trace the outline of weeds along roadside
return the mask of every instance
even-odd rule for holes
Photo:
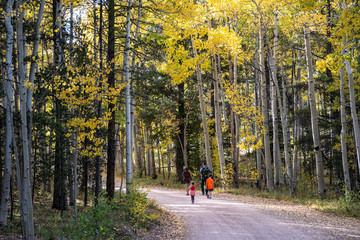
[[[76,219],[71,205],[67,211],[60,212],[51,208],[52,202],[52,196],[44,194],[40,195],[34,200],[34,212],[35,234],[40,239],[134,239],[139,233],[148,231],[153,226],[159,224],[158,218],[162,215],[162,209],[155,205],[153,201],[147,199],[147,193],[141,190],[140,186],[135,186],[132,190],[130,194],[116,194],[115,199],[110,202],[103,194],[98,199],[99,204],[95,207],[93,202],[84,207],[82,201],[77,200],[78,212]],[[2,229],[0,236],[4,236],[15,239],[21,235],[20,214],[14,207],[14,219],[6,227]]]
[[[335,189],[328,186],[327,194],[325,198],[319,198],[316,192],[316,185],[311,181],[305,177],[300,181],[299,181],[297,190],[295,194],[291,195],[288,188],[284,186],[278,186],[275,191],[270,192],[265,189],[258,188],[254,182],[241,182],[239,188],[227,187],[229,188],[224,189],[215,186],[215,193],[219,194],[224,193],[265,198],[270,199],[275,199],[281,201],[286,201],[299,204],[304,205],[317,210],[341,216],[360,218],[360,195],[356,192],[351,192],[346,198],[342,191],[336,193]],[[172,174],[165,177],[159,176],[155,179],[151,178],[144,178],[139,180],[143,184],[148,186],[163,187],[174,189],[183,189],[184,185],[176,180],[176,175]],[[200,176],[194,175],[196,176],[192,178],[196,185],[200,187]],[[218,186],[222,184],[217,184]]]

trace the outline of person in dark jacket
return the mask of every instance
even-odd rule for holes
[[[182,174],[182,178],[183,182],[185,185],[186,195],[189,195],[189,186],[192,179],[190,172],[188,167],[186,167]]]
[[[206,182],[206,181],[209,177],[212,172],[207,166],[206,162],[204,162],[202,168],[200,169],[201,179],[201,185],[202,195],[204,195],[205,191],[204,186]],[[206,189],[206,195],[208,195],[208,189]]]

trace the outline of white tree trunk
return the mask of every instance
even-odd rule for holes
[[[261,93],[263,121],[264,131],[265,131],[264,138],[265,160],[266,177],[267,183],[267,187],[269,191],[273,191],[273,177],[271,161],[270,145],[269,132],[269,125],[268,106],[267,89],[266,85],[265,64],[265,60],[264,39],[263,26],[262,21],[260,16],[259,33],[259,41],[260,63],[260,71],[261,89]]]
[[[293,187],[296,188],[297,180],[298,161],[298,150],[296,144],[295,145],[294,143],[293,152],[293,172],[292,177],[293,183]],[[293,125],[293,142],[296,143],[296,142],[298,138],[298,126],[297,121],[295,118]],[[294,96],[294,111],[296,114],[297,108],[297,94],[295,89]]]
[[[237,189],[239,186],[239,162],[240,150],[237,144],[239,142],[240,136],[239,130],[240,128],[240,121],[239,116],[237,116],[235,112],[233,112],[234,117],[234,121],[235,141],[235,147],[234,145],[235,150],[234,157],[233,161],[235,166],[233,166],[234,172],[234,185]],[[237,84],[237,55],[234,56],[233,71],[233,83],[236,84]],[[237,26],[236,28],[236,33],[237,31]]]
[[[344,67],[340,68],[340,107],[341,125],[342,127],[340,135],[341,142],[342,160],[345,187],[346,191],[346,197],[351,191],[351,184],[349,171],[348,164],[347,150],[346,139],[347,128],[346,115],[346,105],[344,92],[345,88],[344,73]]]
[[[73,182],[72,191],[69,192],[73,194],[70,194],[70,203],[72,200],[72,203],[74,207],[74,216],[77,223],[77,201],[76,203],[77,195],[77,189],[78,185],[77,178],[77,165],[78,149],[78,145],[77,138],[78,134],[76,133],[72,133],[72,140],[73,150],[72,154],[73,156],[72,167],[73,177],[72,184]],[[73,47],[73,2],[71,2],[70,7],[70,64],[74,63],[73,62],[73,53],[72,55]],[[74,109],[71,109],[71,114],[74,118],[75,116]]]
[[[346,68],[349,81],[349,85],[350,105],[351,113],[353,124],[355,143],[357,156],[358,166],[360,169],[360,132],[358,119],[356,107],[356,101],[354,83],[354,79],[351,65],[350,64],[347,60],[344,60],[344,61]],[[360,170],[359,173],[360,175]]]
[[[40,38],[40,29],[44,11],[45,0],[41,0],[38,15],[35,32],[35,40],[33,46],[32,53],[32,57],[37,57],[38,53]],[[32,60],[30,68],[29,81],[30,83],[34,83],[36,69],[38,65],[36,60]],[[27,105],[28,111],[31,111],[32,99],[32,92],[30,88],[27,91]]]
[[[125,74],[125,80],[127,84],[125,88],[125,95],[126,117],[126,189],[127,193],[130,193],[133,180],[133,150],[132,145],[133,139],[132,141],[131,110],[131,105],[130,84],[130,80],[129,73],[130,75],[129,64],[130,44],[131,24],[131,20],[132,0],[128,0],[127,17],[126,33],[125,46],[124,66]]]
[[[212,58],[213,68],[214,88],[214,94],[215,114],[215,125],[218,150],[220,164],[221,176],[221,183],[223,188],[225,188],[225,167],[226,169],[225,163],[222,134],[221,123],[221,113],[219,101],[219,78],[217,73],[216,60],[213,56]]]
[[[313,74],[313,70],[311,50],[310,37],[310,31],[308,27],[305,27],[304,31],[305,45],[305,49],[307,68],[308,79],[309,97],[311,115],[312,133],[313,137],[314,147],[316,162],[317,177],[318,189],[318,194],[322,197],[326,196],[325,195],[324,172],[323,164],[322,153],[320,138],[320,134],[318,126],[318,122],[316,105],[315,86]]]
[[[260,105],[261,99],[261,91],[259,75],[259,62],[258,51],[256,51],[254,55],[254,66],[255,86],[254,91],[255,99],[254,99],[256,107],[260,108],[261,110],[261,103]],[[262,175],[262,164],[261,153],[261,149],[257,149],[256,152],[256,163],[258,174],[257,184],[258,184],[259,188],[262,184],[261,182],[262,178],[261,173]],[[258,124],[255,121],[255,132],[256,136],[260,136],[261,135]],[[258,42],[258,37],[256,40],[257,44]]]
[[[210,149],[210,140],[207,122],[207,119],[205,105],[203,89],[201,74],[201,68],[200,64],[197,64],[196,69],[196,74],[198,83],[199,95],[200,104],[202,120],[204,136],[205,145],[206,157],[206,162],[208,167],[212,170],[213,170],[212,165]],[[191,36],[193,51],[195,56],[197,56],[197,53],[195,49],[193,40],[192,36]]]
[[[282,80],[283,96],[281,110],[282,108],[281,115],[281,119],[283,132],[284,150],[285,159],[286,171],[286,175],[288,183],[289,184],[291,193],[293,193],[294,189],[293,174],[292,165],[290,155],[289,138],[288,117],[287,95],[286,76],[286,74],[284,70],[284,66],[282,66]],[[278,85],[276,89],[279,89]],[[280,101],[280,96],[279,99]]]
[[[139,152],[139,148],[136,137],[135,116],[135,98],[131,95],[130,94],[131,100],[131,118],[132,136],[134,152],[135,164],[138,168],[137,170],[138,172],[142,171],[141,168],[141,156]],[[135,41],[137,39],[140,27],[142,10],[142,0],[139,0],[138,11],[136,26],[134,37]],[[133,47],[132,51],[131,64],[131,68],[133,72],[134,70],[136,61],[136,57],[135,50]],[[130,75],[131,82],[130,85],[130,92],[131,94],[134,90],[134,80],[133,82],[134,75],[132,72]]]
[[[25,85],[26,79],[26,72],[25,67],[26,63],[24,60],[26,55],[25,48],[26,43],[24,37],[23,27],[23,23],[25,12],[24,10],[20,12],[20,16],[17,22],[17,36],[18,58],[18,63],[19,65],[18,72],[20,87],[21,126],[22,153],[23,153],[23,170],[22,174],[23,194],[24,198],[21,204],[23,206],[24,224],[24,230],[25,236],[22,238],[29,239],[34,239],[33,209],[32,201],[31,188],[31,161],[29,149],[28,129],[27,110],[27,89]]]
[[[0,226],[7,226],[8,206],[10,196],[10,186],[11,174],[12,138],[13,138],[11,112],[13,104],[13,81],[12,58],[12,52],[13,48],[14,36],[13,27],[11,23],[11,12],[14,0],[8,0],[5,10],[5,25],[7,33],[6,52],[6,81],[3,82],[5,89],[6,93],[5,110],[6,114],[5,147],[4,172],[4,178],[3,182],[0,206]]]

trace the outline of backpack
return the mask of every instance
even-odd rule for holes
[[[184,175],[184,181],[190,181],[190,173],[187,171],[185,171],[183,177]]]
[[[207,179],[209,176],[210,172],[208,168],[207,167],[203,168],[202,174],[203,178],[203,179]]]

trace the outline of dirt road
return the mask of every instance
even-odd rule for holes
[[[276,203],[271,201],[255,200],[248,198],[232,200],[226,200],[218,199],[222,196],[214,196],[209,200],[198,191],[195,200],[195,204],[191,204],[190,196],[185,196],[184,191],[176,190],[159,189],[153,188],[148,194],[149,198],[155,199],[158,204],[163,206],[170,211],[180,215],[185,222],[185,230],[184,239],[189,240],[216,240],[214,239],[229,240],[233,239],[240,240],[286,240],[307,240],[314,239],[318,240],[339,239],[360,239],[360,222],[354,219],[337,217],[332,215],[320,213],[302,206],[291,204]]]

